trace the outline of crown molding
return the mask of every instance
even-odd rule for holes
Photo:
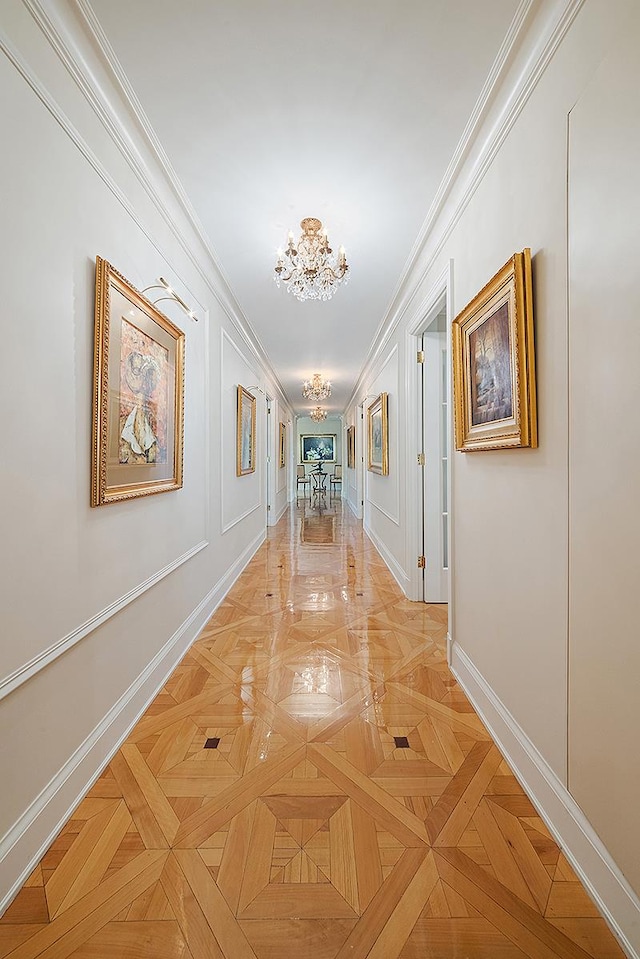
[[[422,282],[465,210],[507,136],[517,120],[583,5],[586,0],[557,0],[541,26],[532,50],[511,87],[506,89],[507,73],[517,59],[517,50],[527,33],[532,29],[545,0],[522,0],[516,13],[484,86],[408,258],[389,306],[379,325],[346,408],[355,401],[371,368],[411,306]],[[497,117],[491,122],[492,109]]]
[[[218,304],[265,370],[286,404],[291,405],[259,337],[237,301],[204,229],[195,212],[179,179],[160,143],[89,3],[85,0],[70,0],[78,16],[81,29],[90,43],[89,51],[81,50],[81,42],[72,32],[62,10],[55,14],[57,3],[44,0],[21,0],[26,8],[145,191]],[[120,189],[24,60],[13,49],[10,57],[26,80],[69,135],[166,261],[170,262]],[[97,56],[124,108],[128,124],[123,121],[123,109],[116,109],[104,86],[99,83],[90,68],[90,54]],[[171,200],[178,208],[195,237],[188,237],[171,210],[158,185],[163,183],[169,187]],[[153,171],[136,144],[139,140],[157,170]]]

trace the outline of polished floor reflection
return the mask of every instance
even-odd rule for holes
[[[551,959],[619,959],[621,951],[448,670],[445,662],[446,607],[407,602],[359,525],[335,498],[321,516],[300,500],[279,523],[168,682],[42,860],[0,923],[0,956],[93,959],[366,959]]]

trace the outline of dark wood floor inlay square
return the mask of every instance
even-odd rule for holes
[[[218,748],[220,742],[220,738],[216,737],[208,738],[205,743],[204,748],[214,749]]]
[[[398,737],[394,737],[395,747],[398,748],[410,748],[409,745],[408,738],[404,736],[400,736]]]

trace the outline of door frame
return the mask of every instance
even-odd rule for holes
[[[454,570],[453,531],[455,519],[452,508],[452,478],[454,467],[453,446],[453,413],[451,363],[451,325],[453,317],[453,261],[449,260],[434,282],[426,296],[417,304],[413,312],[413,319],[408,325],[406,336],[405,393],[407,415],[406,432],[407,443],[406,454],[406,493],[407,547],[405,559],[409,582],[409,600],[423,601],[423,575],[417,564],[417,559],[422,551],[422,538],[424,526],[422,499],[422,467],[418,466],[417,454],[422,452],[422,419],[421,414],[422,392],[418,375],[418,364],[416,358],[419,338],[423,333],[429,317],[444,298],[446,302],[446,335],[449,355],[448,372],[449,415],[448,422],[448,445],[450,453],[447,487],[449,510],[449,584],[448,594],[449,616],[448,658],[450,654],[453,618],[453,591]]]

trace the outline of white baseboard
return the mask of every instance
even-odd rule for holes
[[[447,632],[446,641],[446,651],[447,663],[450,669],[452,666],[453,641],[450,632]]]
[[[398,584],[407,597],[411,586],[410,579],[395,558],[383,543],[369,527],[364,525],[364,531],[378,551]]]
[[[575,800],[469,658],[454,642],[451,651],[451,669],[549,829],[626,952],[630,959],[640,959],[640,901]]]
[[[360,520],[362,519],[362,507],[358,507],[354,504],[350,498],[347,498],[346,500],[350,509],[356,518]]]
[[[174,670],[240,574],[264,541],[266,534],[262,530],[236,561],[168,640],[152,660],[21,816],[0,840],[0,916],[4,912],[55,837]]]
[[[289,506],[289,501],[285,501],[279,512],[275,515],[269,519],[269,526],[275,526],[283,516]]]

